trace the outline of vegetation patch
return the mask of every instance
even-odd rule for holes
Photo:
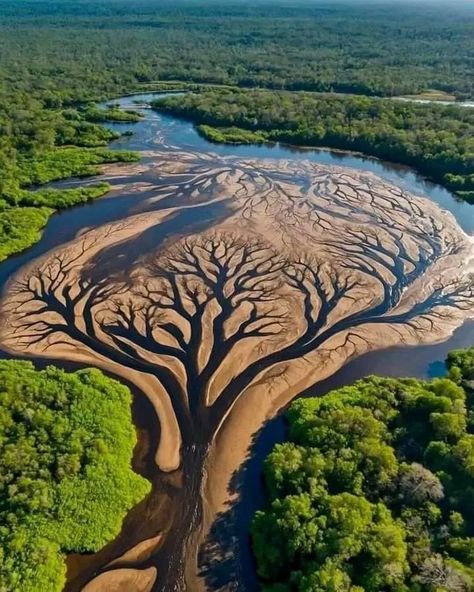
[[[131,471],[130,462],[136,439],[130,412],[131,396],[128,389],[116,381],[106,377],[98,370],[84,370],[69,374],[52,366],[43,371],[36,371],[30,362],[0,361],[0,590],[27,592],[61,592],[65,582],[64,553],[96,551],[118,534],[125,513],[148,493],[150,487],[149,482]]]
[[[10,209],[0,212],[0,261],[31,246],[40,239],[42,231],[53,211],[47,207],[35,208],[18,208]]]
[[[45,206],[63,209],[69,207],[89,202],[102,196],[110,190],[110,184],[105,182],[96,184],[65,189],[44,188],[34,191],[24,191],[18,199],[18,205],[27,206]]]
[[[213,127],[208,125],[201,125],[197,127],[199,134],[210,141],[218,143],[243,144],[249,144],[262,143],[268,141],[264,133],[247,130],[236,127],[222,128]]]
[[[0,261],[31,246],[40,239],[42,230],[51,214],[56,210],[88,202],[104,195],[111,188],[107,182],[87,186],[61,189],[41,186],[50,182],[69,178],[74,176],[83,177],[98,174],[102,163],[135,162],[140,158],[136,152],[108,149],[102,146],[118,135],[95,124],[89,124],[77,110],[66,110],[60,112],[46,111],[36,113],[40,121],[16,123],[14,116],[6,120],[4,129],[9,130],[2,139],[5,150],[0,149]],[[79,145],[60,145],[74,141]],[[48,121],[44,120],[43,114],[48,114]],[[2,123],[0,109],[0,128]]]
[[[135,123],[139,121],[143,118],[143,115],[139,112],[131,110],[123,110],[118,105],[113,104],[104,109],[102,109],[96,106],[89,107],[85,113],[86,116],[89,121],[93,121],[101,123],[109,122],[124,123]]]
[[[27,207],[48,206],[50,215],[55,209],[68,207],[100,197],[110,188],[106,183],[100,183],[93,186],[68,189],[56,189],[40,187],[45,184],[75,176],[82,177],[99,174],[101,164],[108,163],[137,161],[139,154],[129,151],[107,149],[108,142],[119,137],[118,133],[99,125],[101,121],[116,120],[135,122],[140,118],[134,113],[123,112],[115,106],[102,110],[90,106],[90,102],[82,102],[70,98],[66,100],[53,96],[44,88],[34,90],[28,86],[16,90],[10,81],[4,84],[0,93],[0,216],[2,220],[0,240],[2,257],[18,252],[38,241],[45,221],[46,210],[26,212]],[[16,213],[6,211],[19,207],[23,208]],[[42,76],[38,73],[38,81]]]
[[[265,476],[269,499],[269,508],[256,513],[252,527],[253,546],[260,575],[267,591],[356,592],[467,592],[474,589],[474,514],[472,502],[474,491],[474,348],[454,352],[448,357],[449,377],[430,381],[370,377],[321,397],[298,400],[288,410],[289,437],[287,442],[276,446],[265,462]]]
[[[90,149],[71,147],[54,149],[42,154],[40,158],[30,158],[22,162],[22,185],[41,184],[74,176],[90,176],[100,173],[98,165],[107,163],[124,162],[136,162],[139,158],[137,153],[129,151],[118,151],[106,149]]]

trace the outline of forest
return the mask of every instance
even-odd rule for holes
[[[466,350],[453,351],[448,358],[448,376],[429,381],[370,377],[317,398],[299,399],[287,411],[288,441],[276,446],[265,461],[265,476],[269,506],[256,514],[252,527],[253,547],[264,590],[274,592],[306,591],[371,592],[467,592],[474,589],[474,515],[472,503],[474,492],[474,346]]]
[[[419,93],[431,89],[462,97],[474,97],[472,69],[473,50],[472,45],[474,8],[468,3],[437,3],[311,2],[300,0],[294,2],[233,0],[224,3],[213,0],[141,0],[131,3],[120,0],[80,0],[76,2],[60,0],[23,0],[20,4],[1,0],[0,77],[14,83],[19,88],[32,85],[55,96],[64,95],[75,99],[105,94],[160,80],[174,80],[294,90],[330,91],[389,96]],[[17,75],[17,82],[10,81],[13,70]]]
[[[118,534],[125,513],[148,493],[151,484],[131,470],[131,456],[137,440],[130,413],[131,395],[128,388],[92,369],[68,373],[53,367],[38,372],[30,362],[0,360],[0,590],[20,590],[24,592],[60,592],[64,586],[66,570],[64,562],[66,552],[96,551]]]
[[[322,146],[356,151],[414,167],[423,174],[453,190],[461,198],[474,203],[474,109],[434,104],[426,105],[385,99],[325,94],[229,89],[212,89],[155,101],[153,105],[156,109],[190,119],[197,124],[201,134],[214,142],[247,143],[278,141],[305,146]]]

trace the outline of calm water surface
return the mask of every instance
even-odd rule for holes
[[[245,145],[241,146],[214,144],[201,137],[191,123],[169,115],[159,114],[150,110],[143,110],[147,119],[137,124],[113,124],[109,127],[118,131],[134,131],[134,136],[123,138],[112,145],[117,147],[143,150],[156,148],[159,142],[163,141],[169,145],[215,153],[222,156],[238,156],[246,158],[267,158],[299,160],[306,160],[327,165],[345,166],[362,170],[370,171],[417,195],[427,196],[443,208],[452,212],[464,230],[470,234],[474,234],[474,207],[460,200],[445,188],[428,180],[409,167],[383,161],[370,157],[326,149],[292,147],[280,144],[268,145]],[[145,103],[165,95],[161,94],[144,94],[120,99],[120,103],[124,108],[133,107],[138,103]]]

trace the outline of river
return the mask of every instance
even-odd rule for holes
[[[328,165],[346,166],[372,172],[415,194],[426,196],[453,214],[466,233],[474,235],[474,207],[457,199],[446,189],[427,180],[409,168],[360,155],[324,149],[303,149],[276,144],[235,146],[211,144],[198,134],[191,123],[138,106],[162,95],[158,94],[143,94],[117,99],[123,108],[132,107],[141,111],[145,117],[136,124],[108,124],[109,128],[119,132],[133,132],[113,142],[111,148],[144,151],[167,147],[212,152],[222,156],[237,156],[255,159],[273,158],[307,160]],[[264,502],[264,494],[260,477],[262,461],[274,445],[285,437],[285,423],[281,416],[264,426],[254,443],[251,456],[234,480],[232,486],[241,492],[240,502],[216,522],[211,538],[219,542],[228,559],[213,563],[204,550],[202,557],[202,571],[211,589],[234,589],[232,582],[238,582],[236,589],[250,592],[258,589],[254,566],[248,542],[248,529],[251,516]],[[333,376],[304,394],[321,394],[329,390],[352,382],[356,379],[374,373],[395,376],[407,375],[424,378],[440,375],[444,372],[444,358],[449,350],[474,343],[474,323],[466,323],[446,342],[435,345],[411,347],[396,347],[367,354],[349,363]],[[11,276],[22,266],[53,248],[73,238],[79,231],[123,218],[132,213],[141,211],[148,196],[146,191],[139,196],[118,191],[87,205],[56,213],[50,220],[40,241],[30,249],[0,264],[0,284],[3,288]],[[71,186],[85,181],[72,179],[55,186]]]

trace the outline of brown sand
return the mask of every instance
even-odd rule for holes
[[[156,570],[153,566],[145,570],[125,569],[119,569],[103,573],[93,580],[84,588],[84,592],[150,592],[156,577]]]
[[[150,557],[152,553],[159,545],[162,538],[161,534],[141,542],[121,556],[110,562],[107,566],[109,568],[113,566],[122,566],[144,561]]]

